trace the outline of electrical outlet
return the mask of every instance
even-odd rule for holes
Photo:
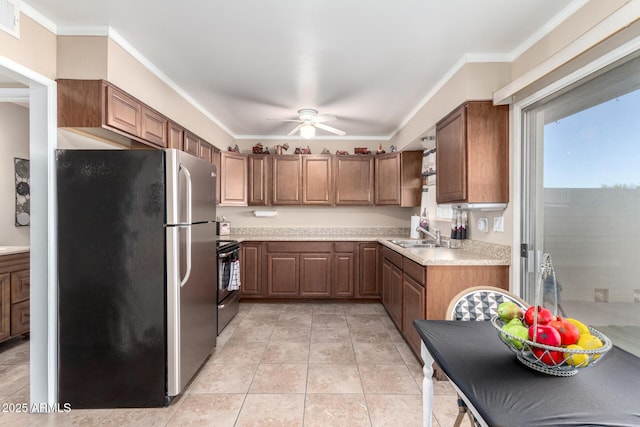
[[[504,232],[504,220],[503,216],[498,216],[500,217],[494,217],[493,220],[493,231],[496,232]]]
[[[478,218],[477,224],[478,230],[482,232],[488,232],[488,218],[480,218],[479,220]]]

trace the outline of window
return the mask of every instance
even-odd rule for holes
[[[619,327],[634,328],[636,335],[640,332],[640,210],[640,60],[637,53],[635,58],[626,59],[526,108],[523,112],[522,207],[522,242],[529,245],[528,258],[522,261],[523,296],[534,302],[536,271],[542,253],[549,253],[552,258],[560,291],[559,313],[579,319],[602,330],[616,343]],[[551,292],[549,288],[544,293],[545,306],[553,305]]]

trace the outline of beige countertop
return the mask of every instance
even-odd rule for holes
[[[220,239],[230,240],[267,242],[272,241],[344,241],[377,242],[422,265],[510,265],[509,260],[496,254],[462,249],[449,249],[445,247],[431,248],[401,248],[388,240],[408,240],[407,236],[383,236],[356,234],[304,234],[239,234],[225,236],[220,236]]]
[[[31,247],[27,246],[0,246],[0,256],[20,253],[29,252]]]

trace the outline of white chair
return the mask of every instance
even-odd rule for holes
[[[528,308],[529,304],[519,297],[511,293],[500,288],[489,286],[476,286],[468,288],[454,296],[449,305],[446,311],[446,317],[448,320],[469,321],[489,321],[493,316],[497,314],[497,308],[503,302],[510,301],[514,302],[524,309]],[[458,396],[458,404],[459,412],[453,427],[459,427],[465,415],[467,415],[472,426],[477,426],[475,418],[462,399]]]

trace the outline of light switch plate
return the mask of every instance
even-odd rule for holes
[[[494,217],[493,220],[493,231],[496,232],[504,232],[504,221],[503,216],[498,216],[500,217]]]

